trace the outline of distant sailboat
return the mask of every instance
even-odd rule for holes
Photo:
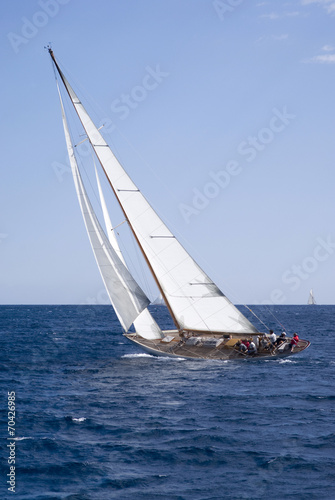
[[[311,288],[308,301],[308,305],[316,305],[316,302],[314,296],[313,291]]]
[[[162,331],[148,310],[149,299],[130,273],[121,251],[109,216],[98,176],[97,180],[100,202],[108,237],[102,228],[87,194],[76,158],[77,152],[72,142],[59,85],[57,81],[67,148],[78,199],[91,245],[105,286],[116,314],[123,328],[125,337],[149,353],[163,356],[225,360],[248,356],[266,358],[276,356],[288,356],[304,350],[311,344],[302,339],[292,348],[289,340],[277,347],[272,346],[263,339],[259,342],[263,335],[229,300],[182,246],[153,209],[118,161],[62,72],[50,47],[49,49],[55,71],[72,104],[81,123],[90,145],[106,177],[136,242],[157,285],[160,294],[175,324],[175,329]],[[239,347],[250,342],[260,346],[256,350],[247,352]],[[131,325],[135,328],[135,333],[128,332]]]

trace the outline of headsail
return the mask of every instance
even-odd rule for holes
[[[60,69],[50,48],[50,54],[89,139],[122,209],[151,271],[158,285],[163,297],[178,328],[196,331],[230,332],[235,333],[254,333],[258,331],[223,294],[214,283],[192,258],[158,216],[117,160]]]
[[[107,238],[95,214],[84,187],[75,157],[60,93],[59,93],[61,104],[64,130],[72,172],[81,209],[87,231],[96,260],[107,291],[116,313],[123,328],[127,331],[134,321],[147,306],[150,302],[144,293],[137,284],[125,266],[120,259]]]
[[[106,231],[107,236],[110,242],[118,256],[125,266],[127,266],[117,241],[112,223],[111,222],[110,218],[106,204],[103,194],[100,181],[96,167],[94,163],[96,179],[98,188],[100,203],[102,209],[103,215]]]
[[[152,316],[147,308],[142,311],[142,312],[134,321],[134,328],[139,335],[147,339],[157,339],[162,338],[163,334],[159,326]],[[95,171],[99,193],[100,203],[102,208],[104,220],[108,237],[111,244],[122,262],[127,266],[119,246],[109,215],[102,190],[100,181],[97,170],[95,167]]]

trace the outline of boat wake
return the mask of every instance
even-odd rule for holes
[[[123,358],[131,359],[146,358],[150,358],[160,362],[173,361],[186,361],[186,359],[181,357],[173,357],[175,358],[169,357],[157,356],[145,353],[135,353],[131,354],[126,354],[120,357]]]
[[[295,364],[297,363],[297,361],[289,359],[282,359],[278,360],[279,362],[279,364],[284,364],[288,363]]]

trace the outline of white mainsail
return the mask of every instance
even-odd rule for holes
[[[242,314],[223,294],[214,283],[192,258],[158,216],[117,160],[60,69],[50,48],[50,54],[96,154],[116,196],[160,289],[166,303],[178,328],[196,331],[204,331],[242,333],[256,333],[257,329]]]
[[[308,305],[315,305],[316,303],[313,292],[312,288],[310,291],[308,302]]]
[[[163,334],[159,326],[152,316],[148,309],[146,307],[134,321],[134,328],[139,335],[147,339],[152,340],[162,338]],[[108,237],[111,244],[122,262],[127,266],[115,235],[115,231],[112,225],[109,215],[97,170],[95,167],[95,171],[99,194],[100,202],[102,208],[104,220]]]
[[[79,202],[87,231],[96,260],[109,297],[120,322],[124,329],[127,331],[133,322],[148,305],[150,301],[135,281],[113,248],[105,234],[95,214],[84,187],[78,167],[68,127],[60,92],[59,91],[65,137],[74,181]]]

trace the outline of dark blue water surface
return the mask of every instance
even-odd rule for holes
[[[1,444],[0,499],[132,500],[303,499],[335,499],[335,451],[334,328],[335,306],[275,306],[270,309],[260,306],[253,308],[268,326],[280,331],[271,313],[278,317],[289,333],[295,331],[312,342],[310,348],[294,357],[282,360],[196,361],[155,357],[143,354],[123,337],[111,306],[0,306],[1,362]],[[15,454],[16,494],[7,491],[8,457],[7,392],[16,392]],[[157,307],[152,310],[163,326],[169,326],[165,307]]]

